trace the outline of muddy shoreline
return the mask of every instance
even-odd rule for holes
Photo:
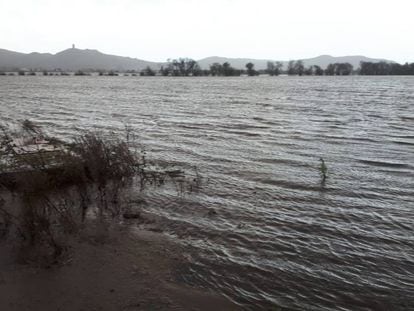
[[[185,249],[163,234],[141,229],[131,230],[131,226],[116,226],[112,227],[104,240],[96,238],[96,234],[91,232],[82,232],[69,243],[70,247],[65,255],[59,262],[49,266],[41,267],[34,264],[21,264],[17,262],[17,253],[10,240],[0,242],[0,292],[1,310],[6,311],[41,310],[49,311],[98,310],[238,310],[242,309],[219,294],[205,290],[193,288],[177,281],[175,275],[189,260]]]

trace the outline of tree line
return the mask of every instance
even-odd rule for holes
[[[402,65],[397,63],[377,62],[379,63],[367,62],[361,62],[359,73],[361,75],[414,75],[414,63],[406,63]]]
[[[305,67],[303,61],[300,60],[296,61],[293,60],[288,62],[287,68],[284,71],[284,64],[278,61],[274,62],[268,61],[266,69],[256,70],[254,65],[251,61],[245,65],[245,69],[239,69],[232,67],[229,62],[211,64],[208,69],[202,69],[195,60],[187,58],[180,58],[178,59],[168,60],[167,64],[162,66],[158,72],[150,67],[147,67],[140,72],[140,76],[154,76],[158,75],[167,76],[222,76],[226,77],[233,76],[239,76],[243,75],[254,76],[265,74],[272,76],[277,76],[281,74],[296,75],[302,76],[303,75],[349,75],[354,73],[352,64],[346,63],[339,63],[331,64],[325,69],[320,68],[322,67],[316,65]]]
[[[360,62],[360,68],[356,69],[349,63],[331,63],[324,69],[317,65],[305,66],[303,60],[292,60],[288,62],[285,69],[283,62],[275,61],[277,62],[268,61],[266,69],[256,70],[254,65],[251,61],[245,65],[245,69],[239,69],[235,68],[228,62],[211,64],[208,69],[202,69],[196,61],[190,58],[180,58],[176,59],[169,59],[159,70],[148,67],[140,71],[126,71],[124,75],[130,74],[134,76],[138,75],[143,76],[173,76],[177,77],[196,76],[221,76],[226,77],[246,75],[251,76],[255,76],[265,74],[272,76],[277,76],[281,74],[304,76],[336,76],[359,75],[414,75],[414,63],[406,63],[402,65],[397,63],[379,62]],[[99,75],[112,76],[118,76],[119,71],[98,71]],[[19,70],[17,75],[36,75],[35,71],[26,71]],[[62,72],[49,73],[43,70],[43,75],[69,75],[68,73]],[[82,71],[78,70],[74,75],[90,75],[90,71]],[[0,75],[5,75],[7,74],[0,71]],[[14,73],[7,73],[9,75]]]
[[[270,61],[267,62],[267,68],[263,70],[256,70],[254,64],[250,62],[245,65],[245,69],[237,69],[231,66],[229,62],[211,64],[208,69],[202,69],[195,60],[187,58],[168,60],[167,65],[161,67],[158,73],[149,67],[141,71],[141,76],[156,76],[154,75],[170,76],[239,76],[243,75],[254,76],[265,74],[272,76],[277,76],[281,74],[304,76],[336,76],[359,75],[414,75],[414,63],[407,63],[403,65],[397,63],[377,62],[379,63],[367,62],[360,62],[360,68],[355,69],[352,64],[346,62],[342,63],[331,63],[324,69],[317,65],[305,66],[303,60],[292,60],[287,63],[287,68],[284,68],[284,64],[278,61],[274,62]]]

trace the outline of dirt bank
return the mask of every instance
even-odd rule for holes
[[[56,264],[49,267],[37,267],[33,264],[16,264],[16,253],[8,242],[0,242],[0,307],[1,311],[50,310],[70,311],[79,310],[178,310],[239,310],[240,308],[221,296],[215,293],[189,287],[174,280],[173,276],[179,267],[186,264],[185,250],[170,239],[161,234],[143,230],[132,231],[127,227],[117,227],[110,232],[105,242],[97,241],[94,236],[83,233],[70,242],[71,247],[60,264]]]

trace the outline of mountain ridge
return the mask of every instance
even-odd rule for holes
[[[147,61],[136,58],[127,57],[105,54],[97,50],[91,49],[83,49],[71,48],[59,52],[55,54],[34,52],[26,54],[3,49],[0,49],[0,69],[5,70],[22,69],[45,70],[53,70],[58,69],[66,71],[89,70],[117,70],[121,71],[132,70],[141,70],[148,66],[155,68],[159,68],[161,63]]]
[[[165,63],[148,61],[136,58],[113,55],[103,53],[95,49],[79,49],[74,47],[55,53],[56,54],[35,52],[27,53],[22,53],[4,49],[0,49],[0,70],[14,70],[18,69],[35,70],[54,70],[58,69],[66,71],[89,70],[116,70],[121,71],[134,70],[139,71],[148,66],[154,69],[158,69]],[[350,62],[356,69],[361,61],[380,62],[378,61],[394,62],[389,60],[368,57],[360,55],[342,56],[321,55],[313,58],[302,59],[305,66],[317,65],[325,69],[329,63],[342,62]],[[213,56],[197,60],[202,69],[208,69],[211,64],[228,62],[235,68],[240,69],[244,69],[246,63],[250,62],[254,63],[257,70],[266,69],[268,61],[277,61],[269,59],[239,58],[232,58],[217,56]],[[286,69],[288,61],[281,61]]]

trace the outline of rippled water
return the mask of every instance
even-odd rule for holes
[[[0,120],[13,123],[18,119],[30,118],[39,122],[55,134],[68,135],[82,129],[94,127],[120,131],[126,122],[132,126],[152,158],[169,161],[188,167],[196,166],[207,181],[202,191],[179,199],[168,192],[160,192],[148,198],[147,211],[159,215],[164,229],[195,249],[191,267],[181,277],[186,282],[215,289],[248,308],[259,309],[279,305],[290,309],[331,310],[414,310],[414,77],[320,77],[196,78],[70,77],[0,77]],[[322,184],[318,169],[320,156],[324,158],[329,169],[327,181]]]

